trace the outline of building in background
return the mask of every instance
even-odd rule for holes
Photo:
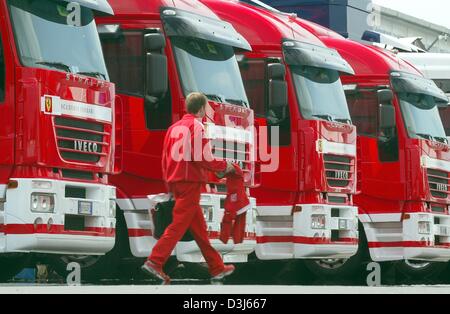
[[[299,17],[316,22],[337,32],[346,37],[356,40],[361,38],[369,23],[370,13],[372,9],[371,0],[261,0],[264,2],[282,11],[296,13]]]
[[[264,2],[284,12],[294,12],[300,17],[316,22],[337,32],[353,40],[361,41],[362,35],[366,30],[372,30],[399,38],[411,38],[411,43],[415,44],[427,50],[431,47],[430,52],[445,52],[450,53],[450,30],[446,27],[434,24],[397,11],[373,4],[371,0],[261,0]]]
[[[373,30],[396,37],[403,38],[411,38],[411,43],[415,44],[424,49],[431,52],[450,53],[450,29],[446,27],[435,24],[385,7],[374,6],[374,14],[379,14],[379,17],[374,19],[379,21],[379,23],[375,23]],[[414,39],[421,38],[419,42]],[[424,45],[421,47],[421,43]]]

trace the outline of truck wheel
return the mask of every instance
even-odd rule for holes
[[[446,269],[447,269],[448,263],[442,262],[434,262],[412,261],[407,260],[396,262],[394,266],[397,274],[397,283],[404,284],[429,284],[444,283],[445,276],[442,276]]]
[[[366,271],[365,269],[367,264],[370,260],[370,255],[368,249],[366,237],[364,233],[362,225],[360,225],[360,238],[357,253],[349,259],[333,259],[311,260],[303,260],[306,267],[320,282],[332,284],[336,283],[345,284],[351,283],[353,284],[363,282]]]
[[[120,209],[117,207],[117,214],[116,231],[115,244],[112,250],[106,254],[101,256],[89,255],[75,255],[53,256],[49,257],[49,264],[54,271],[65,279],[69,273],[66,266],[70,263],[75,262],[80,265],[81,273],[81,280],[84,282],[96,282],[103,279],[116,279],[120,263],[121,255],[128,240],[127,229],[124,217]]]
[[[14,256],[4,256],[0,257],[0,282],[6,282],[11,279],[27,266],[29,259],[30,259],[28,253],[24,255]]]

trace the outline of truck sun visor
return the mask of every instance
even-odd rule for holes
[[[79,3],[81,6],[92,9],[92,10],[96,11],[110,15],[114,15],[114,12],[107,0],[62,0],[70,3],[72,2]]]
[[[355,73],[353,69],[347,61],[342,58],[336,50],[296,41],[290,40],[283,40],[283,48],[285,60],[288,65],[302,65],[329,69],[348,74],[354,75]]]
[[[164,24],[164,28],[167,36],[174,36],[193,37],[215,42],[250,51],[251,47],[247,40],[235,30],[231,24],[218,19],[216,19],[195,14],[182,10],[170,7],[161,7],[161,18]]]
[[[432,81],[419,76],[407,73],[401,72],[392,72],[391,75],[392,85],[395,91],[399,93],[411,93],[428,95],[434,97],[438,103],[443,103],[448,104],[449,100],[445,93]]]

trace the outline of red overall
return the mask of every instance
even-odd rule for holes
[[[218,252],[211,246],[208,236],[207,227],[200,204],[201,189],[207,180],[207,170],[218,172],[224,172],[227,166],[226,161],[218,161],[213,158],[209,141],[205,139],[203,125],[192,114],[188,114],[169,128],[164,143],[162,162],[163,175],[169,190],[174,196],[176,202],[173,211],[173,223],[166,228],[164,233],[154,247],[148,260],[159,266],[163,266],[170,256],[177,243],[189,229],[209,266],[210,275],[215,276],[224,270],[223,260]],[[195,146],[200,143],[201,152]],[[186,157],[180,160],[179,155]]]
[[[223,243],[227,243],[231,235],[235,244],[242,243],[245,235],[246,219],[246,213],[251,207],[250,201],[247,195],[245,186],[244,185],[243,171],[238,165],[234,164],[235,172],[227,176],[227,196],[224,204],[225,212],[222,220],[221,227],[220,239]]]

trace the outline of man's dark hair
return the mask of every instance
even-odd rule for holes
[[[192,114],[196,114],[207,104],[208,100],[206,96],[204,94],[195,92],[190,94],[189,94],[186,99],[186,109],[188,113]]]

